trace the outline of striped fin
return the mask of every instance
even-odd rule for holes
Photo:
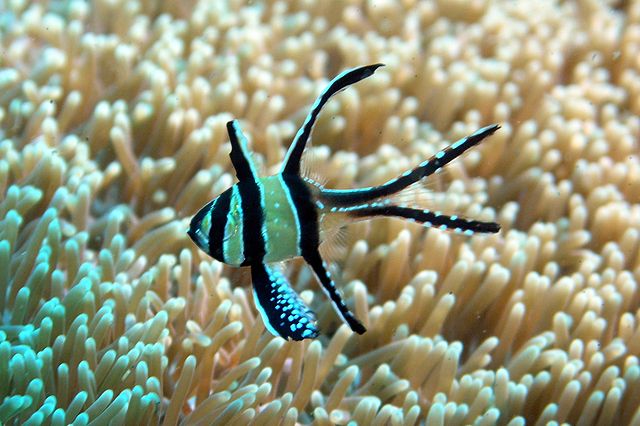
[[[363,325],[353,314],[345,304],[329,272],[317,249],[312,251],[310,250],[303,254],[304,259],[311,267],[318,278],[324,291],[330,299],[335,310],[349,326],[351,330],[359,334],[363,334],[367,331]]]
[[[247,266],[256,262],[262,262],[265,254],[265,238],[268,238],[264,224],[264,201],[263,186],[247,147],[247,141],[237,120],[226,122],[232,148],[230,157],[239,181],[236,185],[237,195],[236,210],[229,213],[237,213],[236,229],[228,229],[232,231],[242,228],[242,234],[236,234],[241,241],[235,241],[229,247],[241,248],[242,254],[236,253],[236,264],[242,259],[238,266]],[[225,237],[233,233],[229,231]]]
[[[346,212],[355,217],[388,216],[398,217],[416,221],[430,227],[438,228],[442,230],[447,230],[466,235],[471,235],[475,233],[497,233],[500,229],[499,223],[477,221],[463,218],[454,215],[450,216],[428,210],[423,210],[391,205],[385,205],[379,206],[374,204],[372,205],[359,206],[338,210]]]
[[[422,163],[417,167],[404,173],[404,174],[379,186],[374,187],[346,190],[341,190],[323,189],[321,193],[322,200],[331,206],[340,207],[366,203],[373,200],[395,194],[407,187],[434,173],[459,156],[469,149],[476,145],[499,129],[499,125],[495,124],[480,129],[471,135],[459,140]]]
[[[241,181],[250,179],[255,181],[259,178],[247,146],[247,141],[236,119],[231,121],[227,122],[227,128],[231,144],[231,148],[230,158],[235,169],[238,180]]]
[[[273,334],[288,340],[300,340],[317,337],[319,331],[316,325],[315,315],[290,286],[288,282],[281,272],[263,263],[256,263],[251,264],[254,300],[258,310],[267,329]]]
[[[382,64],[374,64],[344,71],[334,78],[327,87],[315,101],[301,128],[297,132],[285,158],[281,172],[284,174],[299,175],[300,171],[300,165],[304,149],[309,138],[313,127],[322,108],[333,95],[353,84],[372,75]]]

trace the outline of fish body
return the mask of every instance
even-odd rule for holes
[[[198,247],[216,259],[232,266],[250,266],[252,275],[254,301],[266,327],[273,334],[288,339],[298,340],[317,337],[318,331],[315,315],[290,286],[284,275],[269,264],[301,256],[312,269],[336,311],[354,332],[361,334],[367,330],[346,306],[319,252],[321,218],[328,214],[342,214],[355,219],[382,216],[400,217],[444,230],[465,234],[498,232],[501,227],[497,223],[477,221],[394,204],[390,197],[435,172],[497,130],[499,125],[487,126],[453,144],[412,169],[380,186],[366,188],[339,190],[327,189],[300,174],[300,166],[302,155],[314,124],[322,108],[332,95],[352,84],[372,75],[381,64],[375,64],[345,71],[336,77],[318,98],[294,139],[279,174],[261,178],[257,173],[239,124],[234,120],[226,124],[232,148],[230,155],[239,182],[208,203],[192,218],[188,234]]]
[[[259,199],[243,200],[241,195],[244,183],[235,184],[201,210],[204,215],[201,219],[195,217],[191,224],[200,222],[201,226],[192,226],[192,238],[200,248],[222,262],[232,266],[248,266],[255,260],[261,260],[267,263],[284,261],[301,255],[299,243],[301,238],[298,214],[291,192],[282,175],[259,177],[256,183],[260,194]],[[263,217],[262,225],[260,230],[264,243],[264,253],[256,255],[248,250],[245,256],[244,245],[244,212],[249,209],[260,209]],[[216,229],[211,232],[211,223]],[[305,200],[298,200],[298,203],[305,203]],[[302,185],[309,185],[303,182]]]

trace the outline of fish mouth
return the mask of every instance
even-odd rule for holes
[[[194,231],[193,227],[190,227],[186,232],[193,242],[199,245],[197,240],[197,236],[196,231]]]

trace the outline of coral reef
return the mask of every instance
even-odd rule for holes
[[[0,422],[4,424],[311,424],[511,424],[640,424],[640,298],[637,287],[640,273],[640,3],[597,0],[556,1],[458,0],[220,1],[82,0],[58,1],[0,0]],[[350,224],[332,253],[346,298],[370,331],[355,336],[337,319],[307,268],[294,261],[287,270],[295,287],[318,314],[324,334],[314,341],[290,343],[267,333],[253,306],[247,274],[207,258],[186,237],[189,216],[233,182],[225,124],[231,117],[240,119],[263,171],[274,173],[311,102],[330,78],[343,69],[374,62],[387,63],[374,77],[347,90],[326,106],[313,133],[312,159],[331,188],[377,185],[426,159],[449,142],[496,121],[504,128],[430,182],[431,193],[420,192],[437,208],[503,224],[498,236],[466,238],[392,219]]]

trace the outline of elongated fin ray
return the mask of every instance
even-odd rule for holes
[[[467,235],[471,235],[475,233],[497,233],[500,229],[500,225],[493,222],[486,222],[466,219],[456,216],[449,216],[427,210],[422,210],[405,207],[390,205],[384,206],[358,206],[346,209],[351,216],[358,217],[388,216],[398,217],[413,220],[431,227],[435,227],[443,230],[447,230]]]
[[[248,180],[258,180],[258,175],[255,166],[247,147],[246,137],[244,136],[237,120],[233,120],[226,123],[231,145],[231,149],[230,158],[236,172],[236,175],[239,181]]]
[[[315,315],[290,286],[286,279],[279,270],[270,267],[263,263],[253,263],[251,267],[254,301],[257,308],[267,329],[273,334],[288,340],[302,340],[308,338],[315,338],[318,334]]]
[[[300,165],[303,153],[313,127],[322,108],[331,97],[348,86],[372,75],[378,67],[384,66],[382,64],[374,64],[344,71],[333,79],[321,95],[317,98],[303,124],[296,134],[292,143],[288,151],[282,168],[281,173],[298,175],[300,171]]]
[[[366,329],[358,319],[353,314],[348,308],[344,302],[330,275],[328,270],[318,251],[309,251],[303,254],[304,259],[311,267],[320,281],[323,289],[330,299],[335,310],[350,327],[355,332],[359,334],[365,333]]]
[[[422,163],[417,167],[408,171],[399,177],[391,180],[382,185],[374,187],[346,190],[323,189],[321,193],[322,200],[327,204],[333,206],[338,207],[363,204],[376,199],[394,194],[422,179],[431,175],[499,129],[499,125],[495,124],[480,129],[471,135],[459,140]]]

